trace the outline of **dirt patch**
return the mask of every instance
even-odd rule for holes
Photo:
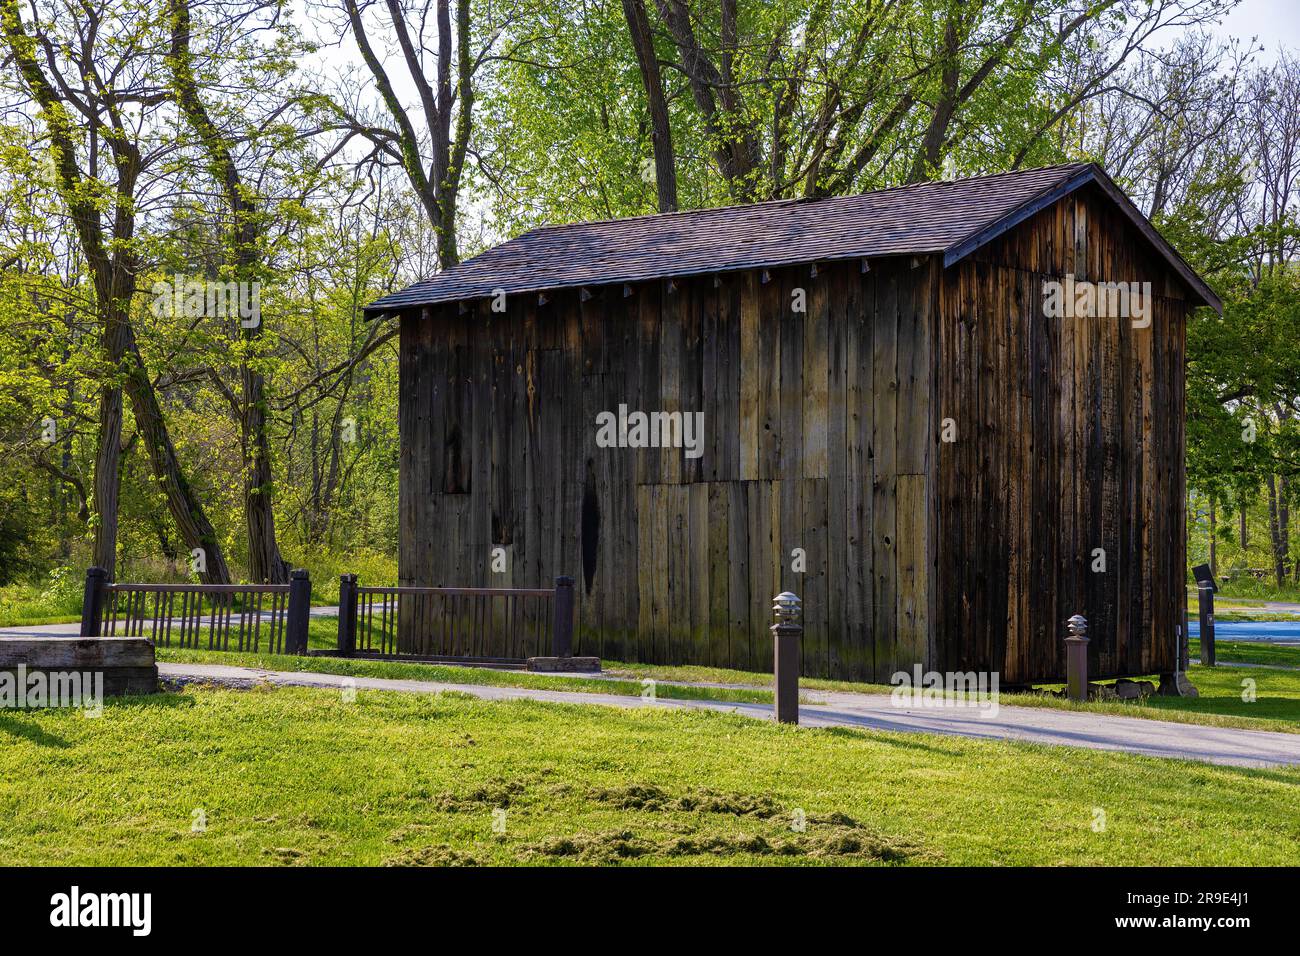
[[[586,863],[608,863],[637,858],[653,851],[653,845],[636,837],[630,831],[623,830],[592,834],[580,834],[550,838],[524,847],[520,856],[526,860],[542,857],[557,858],[567,858]]]
[[[824,830],[808,832],[801,848],[808,856],[819,859],[838,858],[855,858],[876,860],[891,863],[903,862],[917,855],[917,848],[905,841],[887,836],[861,827],[850,827],[836,826]]]
[[[437,844],[415,848],[408,848],[383,860],[381,865],[387,867],[468,867],[481,865],[480,861],[471,855],[463,853],[447,845]]]
[[[692,812],[721,813],[767,819],[781,812],[780,806],[771,798],[736,792],[720,792],[705,788],[697,788],[679,796],[673,796],[653,785],[633,784],[625,787],[598,789],[589,792],[589,797],[595,801],[609,804],[619,809],[631,809],[658,812]]]
[[[630,837],[642,849],[636,854],[671,857],[744,855],[802,857],[823,860],[901,862],[920,854],[920,849],[911,843],[879,833],[840,811],[807,815],[803,832],[779,827],[779,822],[790,810],[768,795],[697,788],[676,796],[655,785],[638,783],[620,787],[588,790],[588,798],[618,809],[657,813],[723,814],[756,821],[771,821],[764,832],[701,835],[694,826],[670,826],[681,835],[667,837],[652,844]],[[568,838],[574,854],[584,853],[583,838]]]
[[[517,803],[519,798],[525,791],[524,785],[517,781],[495,781],[463,794],[445,792],[432,799],[432,807],[439,811],[452,813],[479,810],[486,807],[497,808],[509,807],[513,801]]]
[[[663,854],[674,857],[703,855],[726,856],[741,854],[768,856],[805,857],[824,860],[901,862],[912,856],[913,848],[900,841],[894,840],[861,828],[837,826],[824,830],[814,830],[781,838],[756,834],[716,835],[705,837],[688,837],[672,840],[663,847]]]
[[[782,834],[744,833],[676,836],[656,841],[638,836],[627,829],[593,834],[582,833],[550,838],[521,848],[520,858],[526,862],[537,862],[540,858],[565,859],[588,864],[609,864],[635,860],[645,857],[679,858],[701,856],[721,857],[746,856],[801,857],[832,862],[902,862],[914,855],[915,848],[902,841],[894,840],[861,827],[832,826],[801,833]]]
[[[299,862],[306,857],[306,853],[298,849],[289,847],[276,847],[263,849],[264,854],[273,858],[276,862],[288,864]]]
[[[538,785],[537,793],[553,797],[579,795],[610,809],[655,814],[655,823],[637,831],[622,829],[551,836],[514,848],[519,861],[534,864],[550,861],[605,865],[639,861],[647,858],[680,859],[691,857],[791,857],[828,862],[897,863],[928,854],[909,842],[885,835],[840,812],[797,815],[771,796],[698,787],[676,795],[654,784],[634,783],[619,787],[584,789],[554,783]],[[464,793],[444,793],[432,799],[433,808],[445,812],[475,812],[525,803],[528,789],[522,781],[497,779]],[[478,865],[478,859],[449,847],[436,845],[406,848],[384,861],[387,866]],[[418,823],[396,829],[389,837],[391,843],[419,842],[425,828]],[[712,814],[732,817],[735,824],[720,823],[726,832],[717,833],[718,824],[707,823]],[[807,825],[799,832],[788,826],[796,817]]]
[[[798,852],[790,849],[785,843],[774,844],[761,834],[716,835],[704,837],[688,837],[676,838],[665,844],[662,850],[664,855],[674,857],[704,855],[726,856],[740,854],[768,855],[780,852],[786,855],[794,855]]]

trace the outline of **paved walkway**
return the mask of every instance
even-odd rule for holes
[[[808,691],[804,694],[816,703],[800,705],[801,722],[804,726],[933,733],[1079,747],[1247,767],[1300,764],[1300,735],[1210,727],[1190,724],[1048,709],[1001,706],[995,716],[985,718],[975,709],[905,709],[894,707],[889,696]],[[240,687],[263,681],[278,685],[332,688],[351,687],[412,693],[460,692],[489,700],[528,699],[572,704],[714,710],[770,720],[773,705],[696,700],[654,699],[616,695],[500,686],[370,678],[296,672],[275,672],[226,665],[159,663],[160,675],[172,679],[216,682]]]

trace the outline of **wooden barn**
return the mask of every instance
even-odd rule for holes
[[[786,589],[804,598],[804,674],[883,681],[899,669],[997,671],[1004,686],[1064,678],[1064,619],[1080,612],[1090,621],[1090,673],[1104,677],[1173,672],[1185,607],[1184,376],[1186,318],[1191,309],[1220,302],[1099,167],[1077,164],[812,201],[794,200],[536,229],[367,307],[400,318],[401,585],[547,588],[560,573],[577,577],[577,652],[613,659],[771,669],[771,598]],[[408,614],[400,624],[406,646],[439,653],[425,623]]]

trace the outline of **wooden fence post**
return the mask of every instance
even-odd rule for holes
[[[572,657],[572,644],[574,617],[574,578],[569,576],[560,576],[555,579],[555,589],[553,602],[554,619],[552,639],[552,656],[559,658]]]
[[[337,649],[342,656],[354,656],[356,649],[357,621],[358,600],[357,587],[357,574],[344,574],[340,577]]]
[[[304,569],[293,569],[290,576],[289,595],[286,618],[285,641],[285,653],[289,654],[306,655],[308,642],[308,626],[310,614],[311,586],[308,570]]]
[[[104,603],[106,596],[107,574],[106,569],[93,565],[87,572],[84,593],[80,633],[82,637],[101,637],[101,627],[103,616]]]
[[[1086,701],[1088,697],[1088,664],[1087,653],[1089,641],[1087,637],[1087,621],[1082,615],[1074,614],[1067,622],[1068,635],[1065,639],[1067,655],[1067,696],[1072,701]]]

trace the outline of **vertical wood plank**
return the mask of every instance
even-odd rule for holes
[[[757,278],[753,272],[746,272],[740,280],[740,307],[739,418],[739,430],[740,478],[750,480],[759,478],[760,438],[760,417],[759,398],[761,377],[765,372],[761,366],[759,341],[762,331]]]

